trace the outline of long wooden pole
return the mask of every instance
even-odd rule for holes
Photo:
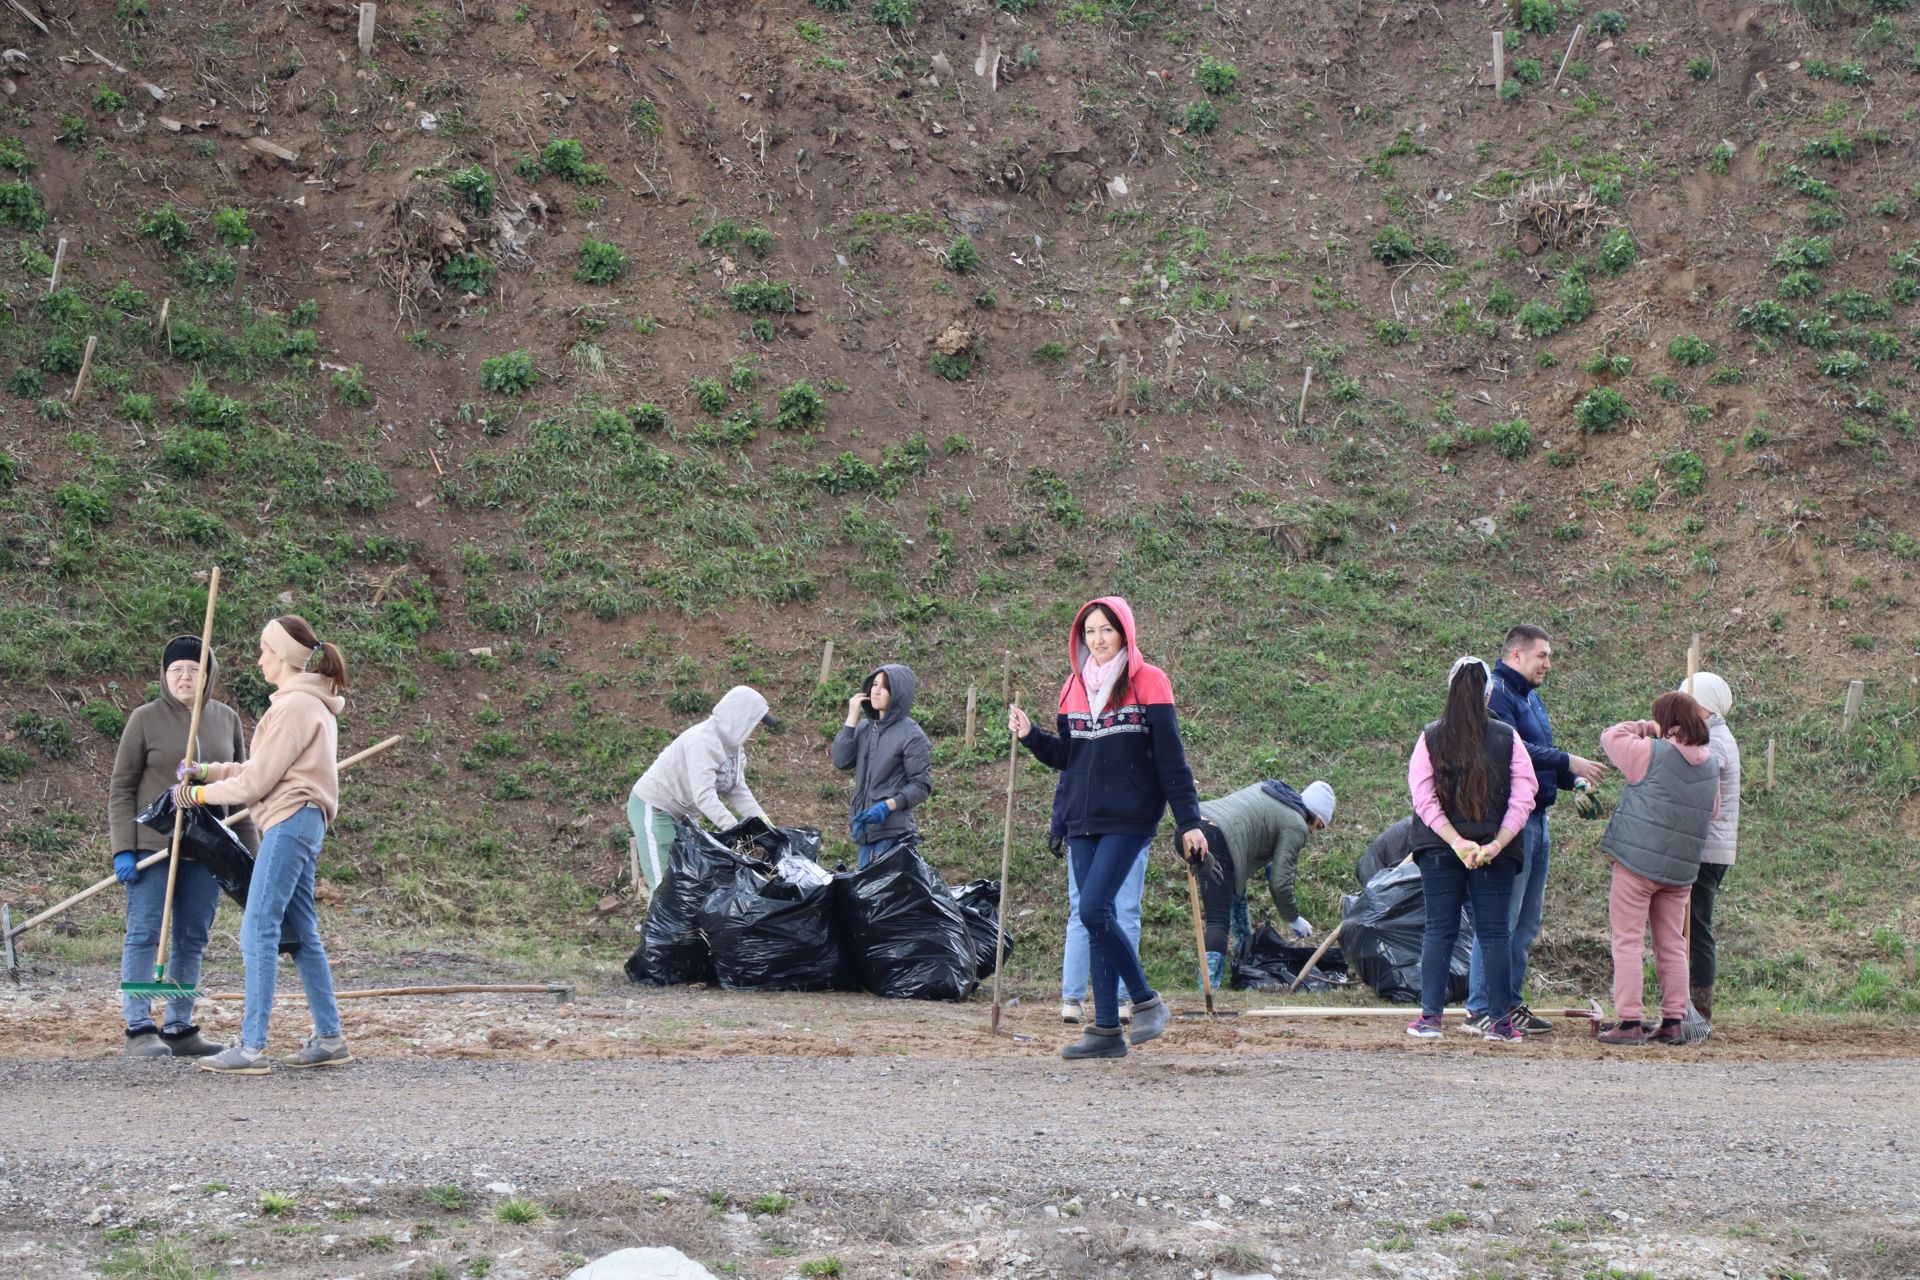
[[[572,992],[566,984],[524,984],[461,984],[335,991],[335,1000],[466,994],[551,994],[564,997]],[[245,1000],[242,992],[211,993],[203,998],[210,1000],[236,1002]],[[299,992],[283,993],[282,998],[304,998]]]
[[[1193,921],[1197,958],[1207,1015],[1211,1018],[1215,1015],[1214,996],[1207,960],[1200,891],[1192,865],[1188,863],[1186,869],[1191,913]]]
[[[194,763],[197,748],[197,736],[207,695],[207,676],[211,654],[211,638],[221,571],[216,564],[211,571],[204,617],[194,703],[187,735],[183,763]],[[179,862],[179,853],[184,827],[184,807],[177,805],[168,861],[168,871],[155,967],[154,984],[164,982],[166,965],[171,956],[170,924]]]
[[[1288,987],[1289,994],[1295,992],[1322,957],[1334,944],[1340,934],[1344,921],[1336,924],[1297,974],[1295,980]]]
[[[1010,874],[1011,830],[1013,816],[1019,745],[1018,737],[1010,733],[1010,742],[1003,830],[1003,848],[1000,869],[1000,889],[997,907],[993,1000],[990,1018],[990,1034],[998,1035],[1003,1010],[1002,995],[1002,977],[1004,967],[1008,885]],[[1017,698],[1009,696],[1008,708],[1017,704]]]
[[[116,876],[109,876],[51,906],[8,931],[6,936],[10,939],[62,913],[81,902],[111,887],[118,882]],[[395,735],[339,762],[338,769],[344,773],[362,762],[383,753],[400,743],[402,737]],[[136,863],[136,869],[144,870],[168,859],[170,852],[162,850],[154,853]],[[222,824],[230,827],[248,815],[249,810],[242,809],[223,819]]]

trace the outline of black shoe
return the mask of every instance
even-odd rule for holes
[[[220,1053],[223,1046],[207,1040],[201,1034],[197,1025],[190,1024],[179,1030],[163,1030],[160,1035],[172,1057],[207,1057]]]
[[[1103,1058],[1124,1058],[1128,1053],[1127,1041],[1120,1028],[1105,1028],[1090,1026],[1083,1031],[1081,1039],[1063,1047],[1060,1052],[1063,1059],[1072,1060]]]
[[[1524,1004],[1519,1004],[1514,1007],[1509,1016],[1514,1026],[1528,1036],[1550,1033],[1554,1030],[1553,1024],[1547,1020],[1540,1017]]]

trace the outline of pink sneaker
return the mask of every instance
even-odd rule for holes
[[[1407,1025],[1406,1032],[1409,1036],[1426,1039],[1437,1039],[1442,1037],[1442,1018],[1437,1015],[1427,1015],[1423,1014]]]

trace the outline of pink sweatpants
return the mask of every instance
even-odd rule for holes
[[[1663,1018],[1684,1018],[1689,996],[1688,951],[1683,929],[1692,889],[1691,885],[1665,886],[1640,876],[1613,862],[1609,905],[1613,970],[1612,999],[1615,1015],[1623,1021],[1642,1020],[1644,989],[1644,938],[1650,923],[1659,988]]]

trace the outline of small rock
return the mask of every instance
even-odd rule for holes
[[[113,1211],[111,1205],[102,1204],[96,1207],[83,1219],[83,1225],[90,1226],[99,1226],[110,1218]]]
[[[1223,1193],[1217,1195],[1215,1199],[1217,1207],[1223,1210],[1230,1209],[1234,1206],[1234,1200],[1229,1196]]]
[[[487,1183],[485,1190],[491,1194],[500,1195],[510,1195],[515,1193],[517,1189],[513,1184],[501,1181]]]
[[[1472,518],[1469,522],[1474,529],[1486,536],[1493,537],[1496,531],[1496,521],[1490,516]]]
[[[715,1280],[711,1272],[676,1248],[666,1247],[625,1248],[596,1259],[573,1271],[566,1280]]]

